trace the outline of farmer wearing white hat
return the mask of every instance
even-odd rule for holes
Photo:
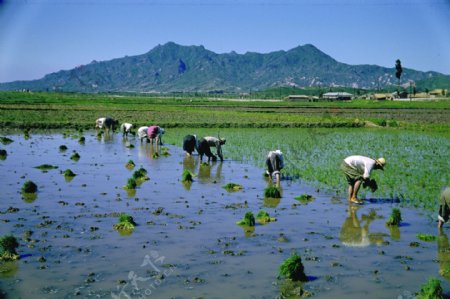
[[[276,151],[270,151],[266,159],[266,163],[268,168],[267,172],[271,181],[273,180],[273,176],[275,176],[276,180],[276,185],[279,186],[280,184],[280,172],[284,165],[283,153],[279,150],[274,150]]]
[[[357,198],[357,194],[361,185],[363,181],[368,183],[370,180],[370,174],[373,169],[379,169],[383,170],[386,163],[386,160],[383,158],[374,159],[367,157],[358,155],[354,155],[348,157],[344,159],[341,165],[341,169],[344,173],[346,177],[347,181],[349,185],[348,192],[348,199],[349,203],[361,204],[363,202]],[[376,182],[372,180],[375,185],[374,189],[376,190]]]

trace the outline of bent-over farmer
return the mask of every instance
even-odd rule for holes
[[[147,136],[153,145],[153,141],[156,141],[157,146],[158,144],[162,145],[162,136],[165,132],[165,130],[159,126],[153,125],[149,127],[148,126]]]
[[[143,127],[139,127],[137,133],[139,138],[141,142],[142,143],[144,139],[148,140],[147,131],[148,133],[148,126],[141,126]]]
[[[280,150],[276,150],[274,151],[270,151],[266,159],[266,164],[268,168],[267,172],[271,181],[273,180],[274,175],[276,180],[276,184],[279,188],[280,184],[280,177],[281,173],[280,172],[281,170],[284,166],[284,161],[283,154]]]
[[[124,123],[120,125],[120,130],[122,133],[123,137],[128,137],[128,134],[131,133],[131,128],[132,130],[133,126],[131,123]]]
[[[107,131],[112,130],[114,133],[115,127],[118,123],[119,122],[113,119],[114,118],[106,117],[101,117],[103,118],[98,118],[96,121],[96,126],[94,127],[102,129],[103,128],[107,130]]]
[[[197,140],[196,135],[186,135],[183,139],[183,150],[190,156],[197,148]]]
[[[443,224],[447,222],[449,222],[448,221],[450,217],[450,187],[445,187],[441,194],[439,210],[438,221],[438,228],[442,228]]]
[[[357,198],[358,192],[363,181],[369,180],[371,171],[374,169],[379,169],[384,170],[384,168],[386,161],[384,158],[373,159],[368,157],[358,155],[354,155],[348,157],[344,159],[341,165],[341,169],[344,173],[346,177],[347,181],[349,185],[348,192],[348,202],[353,203],[361,204],[363,202]]]
[[[226,139],[224,138],[218,138],[210,136],[206,136],[206,137],[201,138],[207,141],[209,147],[214,147],[216,148],[217,156],[219,156],[220,160],[223,162],[222,145],[224,145],[226,143]],[[208,157],[210,158],[209,155]],[[200,145],[199,146],[200,148]]]

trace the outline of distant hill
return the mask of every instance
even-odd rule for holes
[[[394,68],[387,68],[374,65],[350,65],[338,62],[312,45],[299,46],[287,51],[278,51],[265,54],[250,52],[243,54],[232,53],[218,54],[208,50],[201,46],[183,46],[171,42],[157,46],[145,54],[98,62],[94,61],[70,70],[63,70],[49,74],[38,80],[1,83],[0,90],[8,90],[27,89],[41,91],[90,92],[247,92],[282,86],[303,87],[318,87],[341,86],[357,88],[376,89],[397,84]],[[404,68],[402,76],[402,83],[412,80],[434,88],[450,88],[450,76],[434,72],[422,72]],[[393,57],[393,63],[397,57]]]

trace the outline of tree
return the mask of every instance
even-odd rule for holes
[[[399,94],[400,82],[401,77],[403,70],[401,65],[401,61],[398,59],[397,58],[395,66],[396,70],[396,77],[398,80],[398,85],[397,94]]]

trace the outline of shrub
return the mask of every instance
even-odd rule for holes
[[[30,181],[26,181],[22,187],[22,192],[27,193],[36,193],[38,188],[37,189],[37,185],[33,182],[29,180]]]
[[[308,279],[304,272],[304,267],[302,263],[301,257],[296,254],[298,253],[294,253],[288,258],[283,262],[279,268],[279,275],[292,280],[295,281],[301,281],[305,282],[309,280]]]
[[[281,198],[281,194],[278,188],[274,186],[270,186],[265,189],[264,192],[265,197],[272,198]]]
[[[435,278],[431,277],[426,283],[422,285],[420,290],[418,294],[418,298],[421,299],[443,299],[444,297],[442,288],[440,284],[440,280],[439,280]]]
[[[402,221],[401,213],[399,209],[397,208],[393,208],[391,214],[390,218],[387,220],[386,224],[392,226],[399,226],[401,221]]]
[[[247,212],[244,216],[244,218],[236,223],[239,225],[250,226],[255,226],[255,218],[252,212]]]
[[[241,185],[233,183],[229,183],[225,185],[222,187],[228,191],[236,191],[241,190],[244,188]]]

